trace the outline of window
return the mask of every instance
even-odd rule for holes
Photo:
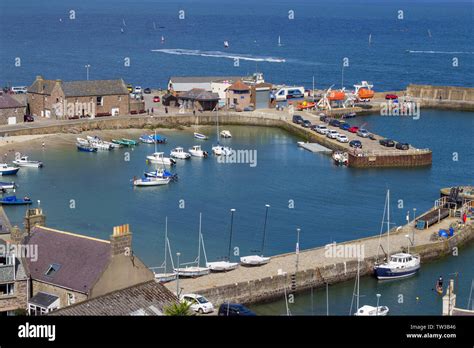
[[[68,291],[67,296],[67,304],[68,306],[74,304],[75,302],[75,295],[73,293],[69,293]]]
[[[0,284],[0,296],[4,296],[13,295],[14,293],[14,283],[8,283],[6,284]]]
[[[120,96],[118,96],[118,101],[121,101],[122,99],[122,97]]]
[[[51,264],[45,273],[45,275],[49,277],[53,277],[57,272],[60,268],[61,266],[57,264]]]
[[[98,96],[96,99],[96,105],[99,106],[103,106],[103,98],[102,96]]]

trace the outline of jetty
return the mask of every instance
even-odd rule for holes
[[[357,273],[357,257],[340,257],[335,250],[363,250],[364,257],[361,261],[360,275],[367,275],[372,274],[374,265],[377,260],[382,261],[386,256],[383,251],[389,249],[390,253],[403,252],[408,252],[420,255],[422,263],[454,253],[458,247],[474,239],[474,201],[466,201],[462,206],[449,208],[449,215],[435,224],[422,229],[417,229],[417,224],[420,219],[447,204],[447,197],[437,199],[433,208],[421,215],[406,225],[394,228],[390,233],[389,247],[386,234],[337,243],[333,243],[325,246],[273,256],[268,264],[257,267],[248,267],[240,266],[235,270],[225,273],[214,273],[195,279],[179,279],[179,285],[183,293],[198,293],[204,296],[217,305],[227,301],[249,304],[283,298],[285,293],[295,293],[306,290],[353,279]],[[439,230],[448,230],[453,228],[453,235],[448,237],[439,237]],[[466,211],[470,216],[466,223],[461,223],[459,215]],[[165,284],[172,291],[176,291],[176,281]]]
[[[298,146],[299,146],[311,152],[318,153],[330,153],[334,152],[332,150],[317,143],[299,142],[298,141]]]

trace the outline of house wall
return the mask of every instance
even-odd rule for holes
[[[129,94],[125,95],[114,95],[102,96],[103,100],[102,105],[97,105],[97,96],[75,97],[70,97],[66,98],[66,103],[74,105],[81,103],[84,107],[84,115],[90,114],[92,116],[108,113],[112,115],[112,109],[119,108],[119,115],[126,115],[130,113],[130,109]],[[82,109],[80,108],[77,110],[73,110],[75,111],[74,116],[82,116]]]
[[[67,293],[71,293],[75,295],[75,303],[82,302],[88,298],[86,294],[74,291],[57,286],[50,284],[44,283],[33,279],[32,284],[32,296],[35,296],[39,292],[43,292],[51,294],[59,297],[60,301],[60,308],[63,308],[67,306]]]
[[[0,296],[0,312],[13,311],[20,308],[25,310],[27,307],[27,280],[15,281],[15,291],[14,295],[4,296]]]
[[[110,292],[128,287],[148,281],[153,280],[154,276],[153,272],[140,260],[136,256],[116,255],[112,257],[111,261],[102,275],[95,285],[93,287],[90,293],[91,298],[105,294]]]
[[[237,110],[241,110],[247,107],[251,104],[251,95],[250,91],[247,92],[243,94],[230,90],[228,90],[226,94],[227,94],[227,107],[233,107],[231,106],[235,104],[235,109]],[[237,103],[234,103],[234,99],[237,99]]]
[[[8,118],[13,117],[17,118],[16,119],[16,123],[21,123],[23,122],[23,118],[26,112],[26,107],[19,107],[17,108],[6,108],[0,109],[0,125],[3,125],[8,124]]]
[[[226,102],[226,89],[231,86],[231,83],[225,82],[212,82],[211,85],[211,92],[216,93],[219,95],[219,103],[221,104],[225,104]]]

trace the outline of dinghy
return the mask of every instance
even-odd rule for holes
[[[15,196],[10,196],[0,199],[0,204],[5,205],[27,205],[32,204],[32,200],[30,198],[26,197],[22,198],[18,198]]]
[[[170,177],[166,178],[143,177],[143,178],[133,180],[133,185],[141,187],[142,186],[156,186],[165,185],[169,183],[171,179],[169,178]]]
[[[176,165],[176,160],[172,159],[173,158],[164,157],[164,153],[162,152],[156,152],[151,155],[147,156],[147,161],[148,161],[153,164]]]
[[[11,189],[12,190],[17,188],[17,184],[16,186],[15,182],[0,182],[0,190],[7,190]]]
[[[3,164],[0,164],[0,175],[16,175],[20,168],[19,167],[9,166],[9,165],[5,163],[1,163]]]
[[[191,155],[191,156],[198,157],[208,157],[208,155],[207,151],[204,151],[202,150],[200,145],[196,145],[189,149],[188,150]]]
[[[130,139],[124,138],[122,138],[121,141],[125,143],[129,146],[138,145],[138,141]]]
[[[194,138],[202,140],[207,140],[208,138],[209,137],[205,135],[200,133],[194,132]]]

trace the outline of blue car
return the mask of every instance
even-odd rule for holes
[[[340,124],[339,127],[340,129],[348,131],[351,126],[350,125],[350,124],[344,122]]]
[[[231,303],[224,303],[219,306],[218,316],[256,316],[256,314],[252,311],[246,307],[241,304]]]

